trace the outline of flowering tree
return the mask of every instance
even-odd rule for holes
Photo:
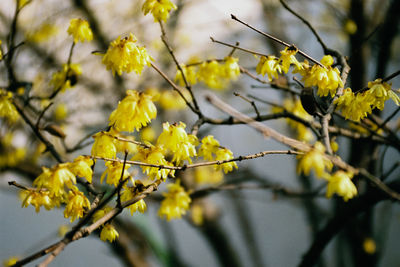
[[[220,214],[213,212],[207,197],[217,192],[261,189],[272,191],[278,196],[301,199],[310,225],[312,240],[303,257],[298,259],[299,266],[325,265],[321,252],[335,236],[338,246],[347,246],[351,254],[338,253],[337,264],[351,262],[356,266],[376,266],[381,255],[382,240],[376,239],[374,213],[375,204],[389,200],[395,206],[400,199],[398,176],[398,160],[385,160],[385,154],[398,155],[400,146],[398,113],[400,104],[399,91],[390,84],[400,73],[397,54],[391,48],[398,37],[400,2],[393,0],[380,7],[378,22],[371,19],[380,1],[353,0],[325,2],[311,1],[323,11],[327,7],[332,20],[343,26],[335,34],[323,31],[323,37],[339,36],[349,44],[336,49],[334,44],[325,43],[315,25],[284,1],[261,1],[271,34],[265,32],[232,14],[230,22],[241,25],[243,31],[267,42],[268,48],[248,48],[249,44],[216,39],[211,37],[211,41],[225,49],[222,57],[199,58],[193,57],[183,62],[178,56],[178,44],[174,39],[181,10],[185,8],[185,1],[156,0],[136,1],[142,8],[133,12],[136,19],[149,15],[159,28],[156,39],[164,45],[155,49],[146,47],[145,33],[140,32],[150,21],[140,27],[131,24],[119,32],[114,28],[114,36],[108,36],[105,31],[101,4],[93,5],[81,0],[72,1],[72,12],[63,17],[62,23],[67,24],[67,39],[59,43],[56,51],[49,49],[49,39],[54,45],[60,33],[50,18],[33,30],[26,28],[30,10],[42,4],[37,1],[16,0],[11,18],[1,14],[5,25],[2,29],[0,57],[2,83],[0,92],[1,142],[1,170],[22,176],[17,180],[7,180],[9,192],[18,189],[23,207],[33,206],[38,213],[42,210],[60,209],[72,225],[64,229],[60,240],[29,255],[9,259],[5,265],[20,266],[41,258],[40,266],[47,266],[71,243],[94,234],[113,247],[117,256],[128,266],[147,265],[148,255],[137,253],[128,244],[132,242],[142,243],[128,233],[136,225],[121,215],[127,209],[131,216],[146,212],[147,205],[157,206],[160,220],[184,219],[206,237],[221,265],[228,266],[248,265],[239,261],[227,233],[219,225]],[[254,129],[255,133],[284,146],[281,150],[250,151],[245,155],[234,155],[223,138],[212,135],[206,127],[226,125],[232,130],[239,124]],[[293,189],[273,183],[240,162],[263,157],[279,157],[283,154],[295,159],[301,188]],[[278,22],[282,17],[271,18],[271,13],[286,12],[299,21],[316,39],[315,48],[322,48],[323,54],[319,61],[314,55],[321,52],[305,52],[300,42],[286,43],[288,34]],[[247,232],[246,247],[255,266],[263,265],[262,251],[254,244],[254,235],[247,214],[243,213],[241,231]],[[250,86],[275,90],[281,101],[272,102],[266,95],[251,93]],[[283,118],[290,128],[287,133],[276,130],[264,122]],[[323,216],[320,197],[328,197],[335,206]],[[170,265],[183,265],[179,251],[171,250]],[[240,98],[242,105],[233,107],[228,95]],[[224,115],[208,114],[210,105],[221,111]],[[366,57],[366,49],[375,46],[374,53]],[[342,229],[349,234],[341,236]]]

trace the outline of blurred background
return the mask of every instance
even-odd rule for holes
[[[167,222],[157,216],[161,194],[165,189],[165,185],[147,200],[148,212],[131,216],[126,210],[115,224],[120,234],[120,240],[112,245],[99,240],[97,233],[69,245],[53,262],[53,266],[129,266],[128,254],[136,258],[136,266],[297,266],[319,230],[332,218],[343,203],[341,199],[325,199],[324,182],[313,177],[297,176],[295,156],[287,155],[276,155],[238,163],[239,169],[225,176],[224,183],[233,184],[245,181],[267,187],[262,189],[225,190],[214,192],[196,200],[204,206],[209,220],[206,225],[197,226],[188,218]],[[141,76],[132,73],[114,77],[101,63],[101,56],[93,55],[92,51],[105,51],[112,40],[134,33],[140,45],[144,45],[157,64],[172,80],[177,70],[160,38],[160,29],[151,16],[144,16],[141,10],[144,1],[84,0],[57,1],[53,0],[33,0],[19,14],[17,40],[27,42],[16,51],[14,66],[19,80],[28,82],[30,95],[47,95],[51,90],[49,83],[53,74],[67,61],[71,40],[67,33],[70,19],[78,17],[88,20],[96,37],[91,43],[77,44],[71,62],[81,64],[83,71],[75,87],[56,97],[46,119],[54,121],[66,135],[65,139],[49,136],[58,151],[63,151],[64,158],[72,161],[77,155],[89,155],[91,138],[86,139],[81,149],[67,152],[84,138],[106,128],[108,116],[124,96],[127,89],[144,90],[155,89],[161,93],[172,88],[152,69],[147,67]],[[225,57],[231,52],[231,48],[211,42],[210,37],[256,51],[277,56],[283,48],[231,19],[232,14],[258,28],[296,46],[318,60],[322,58],[323,51],[312,33],[300,20],[291,14],[277,0],[208,0],[175,0],[178,9],[172,13],[166,28],[167,36],[179,61],[183,63]],[[364,88],[368,81],[387,76],[400,68],[400,46],[398,10],[397,1],[349,0],[299,0],[286,2],[313,25],[328,46],[351,58],[352,71],[348,83],[352,88]],[[21,124],[13,127],[13,147],[26,149],[24,156],[12,164],[3,158],[10,157],[1,145],[0,189],[0,259],[4,260],[12,256],[24,257],[58,240],[59,227],[69,223],[60,210],[35,212],[33,207],[22,208],[17,189],[9,186],[6,182],[14,180],[27,185],[40,173],[40,166],[52,166],[54,161],[26,127]],[[358,216],[330,242],[324,252],[318,266],[400,266],[398,250],[400,233],[400,209],[398,205],[385,200],[364,214]],[[215,118],[228,118],[204,100],[204,95],[211,91],[242,112],[255,116],[252,106],[232,92],[254,96],[268,103],[256,102],[261,114],[272,113],[270,103],[281,103],[286,94],[241,73],[239,80],[230,84],[226,89],[215,91],[202,84],[194,86],[194,93],[205,115]],[[249,127],[242,125],[205,125],[200,129],[199,136],[211,134],[224,146],[232,150],[235,156],[251,154],[266,150],[288,149],[272,140],[266,139]],[[157,105],[159,115],[150,125],[158,136],[162,122],[185,122],[190,130],[197,118],[188,108],[163,107],[160,101]],[[370,150],[357,149],[368,146],[339,135],[339,155],[344,159],[364,167],[371,166],[372,155]],[[5,43],[15,11],[15,0],[2,0],[0,4],[0,39]],[[399,150],[383,145],[378,152],[383,174],[399,161]],[[259,60],[249,53],[235,51],[234,56],[239,58],[239,64],[256,75],[255,68]],[[275,130],[296,137],[284,118],[264,122]],[[280,193],[279,187],[295,192],[318,192],[310,197],[298,197]],[[7,74],[4,65],[0,63],[0,87],[7,87]],[[392,102],[380,115],[385,118],[397,108]],[[10,128],[1,120],[0,134],[3,141]],[[399,170],[395,169],[387,181],[399,179]],[[400,77],[391,80],[394,89],[400,87]],[[360,265],[359,257],[364,253],[368,265]],[[96,171],[95,179],[99,180],[102,171]],[[399,114],[393,118],[394,124],[399,122]],[[368,250],[368,244],[376,248]],[[371,160],[360,160],[364,156]]]

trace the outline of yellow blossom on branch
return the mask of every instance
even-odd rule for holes
[[[25,191],[25,197],[22,202],[22,207],[27,207],[30,205],[34,206],[37,213],[40,211],[41,206],[45,207],[46,210],[50,210],[54,208],[55,206],[59,206],[60,202],[59,201],[55,201],[50,197],[50,193],[51,192],[42,190],[36,191],[32,191],[28,190],[30,191]]]
[[[347,201],[357,195],[357,189],[351,180],[352,176],[353,178],[353,173],[347,172],[345,172],[341,170],[337,171],[333,174],[333,175],[329,177],[328,181],[329,181],[327,188],[326,196],[329,198],[335,193],[342,197],[343,197],[344,201]]]
[[[94,163],[92,159],[88,156],[78,156],[71,165],[70,168],[74,175],[81,177],[84,177],[90,184],[92,181],[93,172],[91,167]]]
[[[293,64],[295,65],[296,69],[303,69],[303,66],[297,60],[295,56],[298,51],[298,49],[293,47],[286,47],[283,51],[279,52],[281,53],[280,62],[281,60],[281,67],[283,72],[288,73],[290,65]]]
[[[192,163],[191,157],[196,156],[196,152],[195,145],[192,141],[196,142],[198,140],[194,135],[191,139],[185,130],[186,125],[182,121],[178,124],[173,124],[171,125],[167,122],[163,124],[163,131],[160,135],[157,140],[157,145],[162,147],[173,155],[172,161],[178,164],[186,159],[190,163]]]
[[[231,56],[229,56],[224,59],[223,72],[223,77],[230,80],[237,80],[240,74],[240,68],[238,64],[238,58],[235,58]]]
[[[62,70],[54,73],[50,82],[51,86],[52,84],[54,88],[54,90],[60,90],[60,88],[63,93],[66,89],[72,88],[78,81],[78,75],[79,77],[82,73],[82,69],[80,65],[81,64],[63,64]]]
[[[5,118],[8,122],[13,123],[15,123],[19,118],[19,114],[14,105],[13,105],[11,99],[12,101],[13,94],[3,89],[0,89],[0,117]]]
[[[274,56],[267,56],[269,57],[262,56],[257,66],[256,67],[256,72],[264,76],[265,76],[266,73],[268,76],[268,80],[270,81],[274,78],[278,78],[278,73],[282,73],[282,68],[280,64],[279,63],[279,59]]]
[[[233,152],[226,148],[221,148],[216,151],[216,155],[215,160],[219,161],[223,161],[233,159]],[[214,166],[217,171],[222,169],[223,170],[225,174],[232,171],[234,167],[235,168],[238,169],[236,162],[232,161],[233,162],[229,162]]]
[[[186,66],[183,64],[181,64],[181,68],[185,77],[186,81],[191,85],[193,85],[197,83],[197,78],[195,68],[194,66]],[[180,86],[186,86],[181,71],[178,69],[174,80],[178,82]]]
[[[118,239],[119,235],[115,228],[110,224],[105,224],[102,229],[100,234],[100,238],[102,241],[106,241],[113,242],[117,237]]]
[[[166,160],[163,153],[163,149],[159,147],[152,146],[148,148],[138,147],[138,153],[131,159],[146,163],[151,164],[163,166],[175,166]],[[173,170],[162,168],[146,166],[141,166],[143,173],[145,173],[149,176],[150,180],[155,178],[165,180],[169,175],[174,177],[175,170]]]
[[[48,189],[51,197],[55,196],[56,197],[62,197],[65,192],[65,186],[68,188],[72,188],[76,182],[76,177],[70,169],[72,163],[62,163],[57,165],[50,169],[45,167],[42,167],[43,172],[34,180],[33,185],[37,187],[37,188],[41,188]]]
[[[107,184],[114,185],[116,188],[121,181],[121,175],[123,180],[130,176],[128,169],[130,168],[130,164],[125,164],[124,172],[122,177],[122,169],[124,165],[123,162],[112,161],[108,161],[104,164],[107,168],[103,173],[101,177],[101,184],[106,176],[107,177],[106,182]]]
[[[109,121],[109,125],[118,131],[122,131],[133,132],[135,128],[137,131],[141,128],[147,125],[152,119],[156,118],[157,110],[152,100],[151,96],[145,93],[140,93],[134,90],[127,90],[127,95],[123,100],[119,102],[118,107],[110,114]]]
[[[106,65],[107,70],[111,69],[113,75],[117,74],[122,76],[122,72],[128,73],[132,71],[140,75],[145,65],[150,66],[151,57],[149,56],[145,47],[141,47],[136,45],[136,38],[131,32],[129,37],[121,38],[119,37],[113,41],[111,43],[105,55],[103,56],[102,63]]]
[[[340,109],[345,118],[355,121],[359,121],[360,119],[365,118],[368,114],[372,113],[371,103],[367,101],[365,92],[363,93],[358,93],[356,96],[350,88],[346,88],[341,96],[334,101],[334,104],[336,104],[338,109]]]
[[[77,43],[79,40],[80,42],[91,41],[93,38],[93,34],[88,22],[88,21],[79,18],[75,18],[70,20],[70,25],[67,31],[74,39],[74,43]]]
[[[343,87],[343,82],[342,82],[338,68],[332,68],[331,66],[334,62],[332,57],[329,55],[325,55],[321,60],[321,64],[325,66],[324,68],[317,64],[314,65],[303,78],[304,82],[304,86],[307,87],[318,86],[318,90],[317,92],[318,96],[324,97],[329,95],[329,93],[332,98],[335,95],[338,87]]]
[[[163,90],[160,96],[159,103],[162,108],[168,110],[181,110],[186,108],[187,106],[185,101],[184,100],[176,91],[172,90]],[[182,93],[187,100],[191,99],[190,93],[186,90],[181,90]]]
[[[302,155],[297,155],[298,161],[297,170],[298,174],[303,173],[306,175],[310,175],[311,170],[314,170],[317,177],[327,178],[329,174],[325,170],[330,171],[333,166],[332,162],[327,158],[325,156],[325,148],[323,144],[319,142],[316,142],[313,148],[308,152]]]
[[[210,184],[213,185],[222,183],[224,178],[224,175],[222,171],[217,171],[211,166],[203,166],[205,167],[195,168],[194,173],[195,182],[200,185],[206,184]]]
[[[382,79],[376,79],[376,80],[372,82],[368,82],[368,86],[369,90],[368,89],[365,93],[366,96],[364,100],[371,104],[372,108],[377,108],[381,110],[383,110],[385,101],[391,98],[395,103],[398,107],[400,104],[400,99],[399,97],[396,93],[392,91],[391,86],[391,85],[385,82],[382,82]]]
[[[162,21],[166,22],[169,17],[169,12],[173,9],[177,9],[176,5],[169,0],[146,0],[142,7],[142,12],[143,10],[144,15],[147,15],[149,12],[153,15],[155,23],[156,22]]]
[[[197,74],[198,81],[202,81],[203,82],[209,87],[214,89],[218,89],[220,90],[225,88],[227,84],[227,80],[222,78],[223,76],[223,70],[220,64],[215,60],[211,60],[210,62],[204,62],[200,65],[199,70]]]
[[[29,42],[33,42],[37,43],[44,42],[50,39],[50,38],[58,33],[58,27],[53,24],[45,23],[38,28],[38,29],[31,33],[27,33],[27,35],[26,37]]]
[[[139,213],[143,213],[146,211],[147,207],[145,201],[142,199],[127,207],[130,211],[131,215],[132,215],[137,211],[141,212]],[[124,202],[133,199],[137,194],[136,187],[125,187],[124,190],[121,195],[121,201]]]
[[[72,222],[76,219],[82,218],[85,211],[86,212],[90,207],[90,203],[86,196],[76,188],[68,192],[68,196],[66,202],[67,204],[64,211],[64,217],[66,218],[71,217],[70,221]]]
[[[112,133],[102,132],[100,132],[96,134],[92,137],[96,140],[95,141],[92,147],[91,154],[93,156],[95,156],[107,158],[114,158],[116,157],[117,149],[115,143],[115,139],[109,135]]]
[[[214,158],[213,154],[215,155],[220,146],[219,142],[211,135],[207,135],[209,136],[204,137],[201,142],[201,146],[199,150],[199,156],[202,156],[204,159],[209,160],[214,160]]]
[[[163,193],[164,199],[161,203],[160,210],[159,208],[158,215],[162,218],[166,218],[167,222],[172,219],[181,218],[182,215],[186,214],[186,212],[189,208],[190,202],[191,204],[191,199],[189,195],[180,184],[179,179],[176,183],[167,185],[168,192]]]

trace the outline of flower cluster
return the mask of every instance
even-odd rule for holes
[[[166,218],[167,221],[177,218],[181,218],[181,216],[186,214],[186,212],[189,208],[190,202],[191,204],[191,199],[189,195],[180,184],[178,179],[176,183],[167,185],[168,191],[169,192],[163,193],[164,199],[161,203],[161,206],[159,210],[158,215],[162,218]]]
[[[71,88],[76,84],[78,80],[78,76],[82,74],[82,70],[80,65],[78,64],[63,64],[62,70],[54,73],[50,82],[50,84],[54,87],[54,91],[59,90],[63,92],[67,89]]]
[[[285,98],[283,105],[284,109],[301,118],[307,121],[312,121],[312,116],[305,111],[299,99]],[[297,138],[302,141],[310,142],[314,137],[310,129],[303,124],[293,120],[289,119],[287,119],[287,121],[290,127],[295,130],[297,134]],[[278,113],[283,111],[283,109],[279,107],[274,107],[272,112]]]
[[[124,72],[128,73],[132,71],[140,75],[145,65],[150,66],[151,58],[147,52],[146,47],[141,47],[136,45],[136,38],[131,32],[129,37],[121,38],[119,37],[113,41],[111,43],[105,55],[103,56],[102,63],[106,65],[107,70],[111,69],[114,76],[116,73],[121,76],[123,71]]]
[[[167,161],[163,153],[163,149],[159,147],[155,146],[145,148],[143,147],[139,147],[138,152],[131,160],[137,160],[146,163],[160,166],[173,166],[173,164]],[[143,173],[146,173],[151,180],[155,178],[164,180],[169,176],[175,177],[174,176],[175,171],[170,169],[162,168],[147,166],[141,166]]]
[[[88,22],[85,20],[79,18],[75,18],[70,20],[70,25],[67,31],[74,39],[74,43],[77,43],[79,40],[80,42],[91,41],[93,38],[93,34]]]
[[[132,215],[137,211],[141,212],[139,213],[143,213],[146,211],[147,207],[145,201],[142,199],[140,199],[140,200],[133,204],[127,207],[130,211],[131,215]],[[133,199],[137,194],[136,187],[125,187],[124,190],[121,195],[121,201],[127,201]]]
[[[155,23],[156,22],[162,21],[166,22],[169,17],[169,14],[172,9],[177,9],[176,5],[169,0],[146,0],[142,7],[142,12],[143,10],[144,15],[146,15],[150,13],[153,15]]]
[[[324,68],[317,64],[313,65],[310,69],[307,70],[307,74],[303,78],[304,82],[304,86],[307,87],[317,86],[318,88],[317,94],[324,97],[329,95],[329,93],[332,98],[336,93],[337,89],[344,86],[342,81],[340,75],[338,68],[330,66],[334,63],[333,57],[329,55],[325,55],[321,60],[321,64],[325,66]]]
[[[202,156],[204,159],[209,160],[225,161],[233,159],[233,152],[228,149],[220,146],[218,141],[211,135],[210,135],[203,138],[201,142],[201,146],[199,150],[199,156]],[[215,168],[217,171],[222,169],[226,173],[231,172],[234,168],[238,169],[236,162],[232,161],[216,165]]]
[[[122,131],[133,132],[135,128],[137,131],[144,126],[146,126],[152,119],[156,118],[157,113],[157,109],[152,101],[152,97],[145,93],[140,93],[134,90],[128,90],[126,93],[127,96],[121,101],[119,103],[117,108],[111,114],[109,118],[109,125],[113,127],[116,131]]]
[[[58,27],[53,24],[45,23],[39,27],[39,28],[32,32],[28,33],[27,34],[26,39],[30,42],[38,43],[47,41],[48,40],[53,36],[57,34],[58,32]]]
[[[12,102],[12,100],[13,94],[3,89],[0,89],[0,116],[1,118],[5,118],[8,122],[13,123],[14,123],[19,119],[19,115],[18,112]]]
[[[336,99],[334,102],[337,106],[337,108],[341,110],[346,119],[349,119],[354,121],[358,121],[372,113],[373,108],[384,109],[384,104],[387,100],[392,99],[396,105],[400,105],[400,99],[398,95],[394,92],[393,92],[391,87],[388,83],[384,82],[380,79],[378,79],[373,82],[368,82],[368,90],[356,94],[349,88],[345,88],[343,95]]]
[[[209,184],[213,185],[222,183],[224,178],[224,175],[222,171],[217,171],[211,166],[204,166],[206,167],[196,168],[194,171],[194,177],[196,184],[202,185],[203,184]]]
[[[198,64],[188,65],[190,66],[181,65],[182,70],[187,82],[191,84],[194,84],[198,82],[202,82],[211,88],[216,89],[224,89],[228,85],[230,80],[236,80],[240,74],[240,68],[238,64],[238,59],[230,56],[227,56],[223,61],[223,63],[220,63],[216,60],[212,60],[203,62],[197,67]],[[178,70],[175,79],[179,84],[183,86],[185,85],[182,74],[180,70]]]
[[[343,201],[347,201],[357,195],[357,189],[351,180],[352,176],[353,178],[353,173],[347,172],[345,172],[341,170],[337,171],[332,175],[328,178],[329,183],[328,183],[326,195],[329,198],[335,193],[340,196],[345,200]]]
[[[66,218],[71,217],[70,221],[73,222],[75,219],[83,217],[84,212],[86,212],[90,207],[90,202],[82,192],[81,192],[77,189],[73,189],[68,192],[68,196],[66,200],[67,204],[64,211],[64,217]]]
[[[269,56],[265,57],[266,56],[261,56],[260,60],[256,67],[256,72],[264,76],[265,76],[266,73],[268,76],[269,81],[270,81],[274,78],[278,78],[278,74],[282,72],[282,68],[277,57],[273,56]]]
[[[193,135],[187,134],[185,130],[186,126],[185,124],[181,122],[177,125],[176,123],[171,125],[167,122],[163,124],[163,132],[159,136],[157,140],[157,145],[163,148],[166,153],[172,153],[173,157],[172,161],[179,165],[183,160],[187,160],[190,164],[192,162],[191,157],[196,156],[196,151],[195,147],[198,143],[197,137]]]
[[[327,178],[329,175],[325,170],[330,171],[333,166],[332,162],[327,158],[325,156],[325,148],[323,144],[319,142],[316,142],[313,148],[308,152],[302,155],[298,155],[297,157],[299,160],[297,167],[298,174],[303,173],[306,175],[310,175],[311,170],[314,170],[317,177]]]
[[[101,177],[100,182],[102,183],[105,177],[107,177],[106,182],[107,184],[114,185],[116,188],[122,179],[127,179],[130,175],[128,171],[130,167],[130,165],[129,164],[125,164],[125,168],[123,163],[122,162],[114,161],[107,161],[105,164],[106,168]],[[122,170],[124,171],[123,175],[122,174]],[[124,166],[124,170],[123,169]]]
[[[7,167],[13,167],[20,163],[25,159],[27,152],[26,148],[23,146],[18,147],[14,146],[13,141],[13,137],[14,137],[13,133],[9,132],[3,136],[0,136],[0,146],[1,150],[0,159],[0,168]]]

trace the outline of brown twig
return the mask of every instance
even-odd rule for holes
[[[260,114],[256,105],[254,101],[251,100],[237,92],[232,93],[236,96],[240,97],[241,98],[245,101],[252,105],[252,107],[253,107],[255,111],[257,116],[256,119],[257,120],[261,119],[260,118]]]
[[[311,146],[307,144],[301,142],[295,139],[290,138],[259,122],[255,121],[246,115],[238,111],[226,103],[221,100],[215,95],[208,94],[206,97],[206,100],[219,109],[230,115],[235,118],[242,121],[251,127],[255,129],[261,133],[266,137],[270,137],[275,140],[279,142],[289,146],[299,151],[306,152],[311,151]],[[333,164],[340,168],[351,172],[355,174],[355,175],[360,174],[381,190],[383,192],[384,192],[393,199],[399,201],[400,199],[400,194],[396,192],[391,189],[379,179],[371,174],[365,169],[358,169],[348,164],[338,157],[327,155],[325,155]]]
[[[211,41],[217,43],[236,49],[250,53],[256,55],[263,56],[267,57],[268,55],[262,53],[247,49],[239,47],[238,45],[234,45],[230,44],[220,41],[216,40],[212,37],[210,37]]]
[[[166,47],[173,60],[176,65],[176,66],[181,73],[186,88],[189,92],[191,96],[193,102],[194,108],[195,108],[197,112],[196,113],[199,117],[203,116],[200,110],[199,106],[195,97],[192,89],[191,86],[187,80],[182,68],[175,55],[172,48],[169,43],[167,37],[164,27],[163,23],[161,20],[159,23],[162,32],[161,39]]]
[[[308,59],[314,63],[324,68],[326,68],[326,67],[316,60],[304,52],[293,45],[291,45],[267,33],[261,31],[252,26],[245,22],[237,18],[235,15],[231,14],[231,18],[234,20],[235,20],[249,28],[274,41],[278,43],[287,47],[293,47],[297,49],[299,54]]]

